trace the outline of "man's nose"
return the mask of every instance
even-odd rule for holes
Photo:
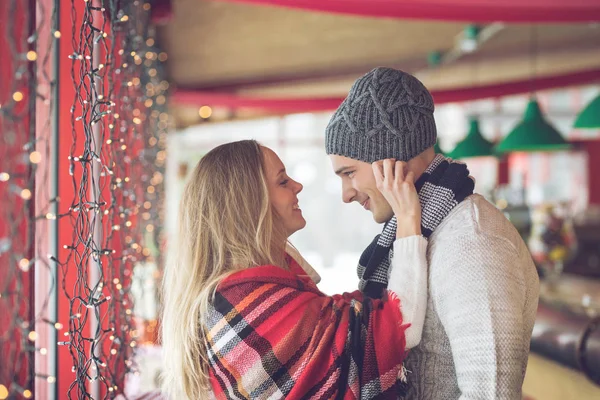
[[[343,183],[342,186],[342,199],[344,203],[350,203],[355,199],[357,191],[348,183]]]

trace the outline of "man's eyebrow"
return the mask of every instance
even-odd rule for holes
[[[340,175],[342,173],[346,170],[352,168],[351,166],[343,166],[341,167],[335,171],[336,176],[337,175]]]

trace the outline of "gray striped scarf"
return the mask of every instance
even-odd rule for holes
[[[469,171],[464,163],[461,163],[437,154],[433,161],[417,181],[415,185],[418,192],[422,211],[421,226],[423,236],[428,238],[449,212],[467,197],[473,193],[474,187],[474,179],[469,175]],[[377,235],[361,255],[357,271],[360,280],[359,285],[360,290],[370,297],[379,299],[387,286],[389,266],[393,255],[393,244],[396,239],[397,220],[395,216],[386,223],[381,234]]]

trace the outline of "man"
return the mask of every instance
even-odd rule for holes
[[[422,208],[421,232],[428,240],[428,300],[421,344],[410,352],[406,363],[409,385],[407,399],[520,399],[529,351],[529,345],[538,303],[539,283],[535,267],[525,244],[512,224],[491,204],[478,194],[473,194],[474,183],[466,166],[435,154],[433,147],[437,140],[433,100],[429,92],[418,79],[404,72],[388,68],[376,68],[356,81],[347,97],[334,114],[326,130],[326,149],[336,173],[342,179],[344,203],[358,202],[371,212],[376,222],[385,223],[382,234],[377,236],[361,256],[358,269],[361,290],[370,296],[379,297],[386,287],[396,230],[396,221],[390,206],[376,185],[371,164],[380,160],[391,159],[402,162],[406,173],[413,172]]]

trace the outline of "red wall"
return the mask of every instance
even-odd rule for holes
[[[600,138],[595,140],[583,141],[576,142],[577,145],[586,150],[588,157],[588,175],[589,201],[590,205],[600,205]]]
[[[59,213],[67,213],[74,196],[73,184],[69,175],[69,163],[68,158],[71,151],[73,126],[72,128],[70,109],[75,97],[75,91],[71,75],[71,68],[72,60],[68,57],[74,52],[71,41],[72,31],[72,4],[70,0],[60,0],[60,31],[62,35],[60,39],[59,72],[59,104],[58,108],[59,112],[59,196],[61,200],[59,204]],[[59,398],[66,398],[69,387],[76,377],[72,370],[72,357],[67,346],[59,346],[57,382]],[[63,245],[71,244],[73,240],[73,229],[70,218],[59,219],[59,261],[67,260],[68,250],[63,249]],[[65,327],[59,334],[58,341],[64,341],[69,339],[62,334],[67,330],[70,314],[70,304],[61,286],[59,290],[58,319]],[[75,283],[75,271],[73,263],[65,269],[67,275],[59,274],[59,282],[64,281],[68,291],[72,291]],[[74,1],[75,11],[80,19],[83,12],[85,3],[81,1]],[[76,124],[77,135],[83,136],[82,124]],[[74,28],[79,29],[80,24],[76,23]]]
[[[18,2],[14,10],[9,10],[10,2],[0,1],[0,27],[5,30],[9,23],[14,27],[6,36],[6,32],[0,35],[0,103],[7,112],[19,115],[19,121],[0,115],[0,172],[7,172],[11,174],[9,182],[0,182],[0,238],[10,239],[12,249],[7,253],[0,254],[0,291],[4,295],[0,302],[0,365],[0,383],[11,390],[11,381],[15,375],[18,383],[26,389],[33,391],[33,382],[28,382],[28,370],[33,367],[33,353],[23,354],[22,340],[15,313],[24,321],[32,321],[33,311],[31,283],[34,272],[33,266],[28,272],[22,272],[12,254],[29,259],[33,259],[33,243],[28,241],[32,230],[28,225],[28,214],[35,199],[24,201],[19,195],[20,190],[32,184],[28,180],[30,170],[29,165],[22,157],[27,153],[22,149],[29,141],[29,131],[33,114],[29,112],[32,97],[28,90],[29,81],[27,73],[17,86],[13,86],[16,69],[23,67],[31,67],[32,64],[13,58],[9,44],[14,43],[18,52],[24,54],[30,49],[25,39],[29,36],[28,27],[35,17],[25,12],[22,2]],[[12,99],[14,91],[20,91],[23,95],[23,100],[15,103]],[[34,327],[23,329],[25,334]]]

